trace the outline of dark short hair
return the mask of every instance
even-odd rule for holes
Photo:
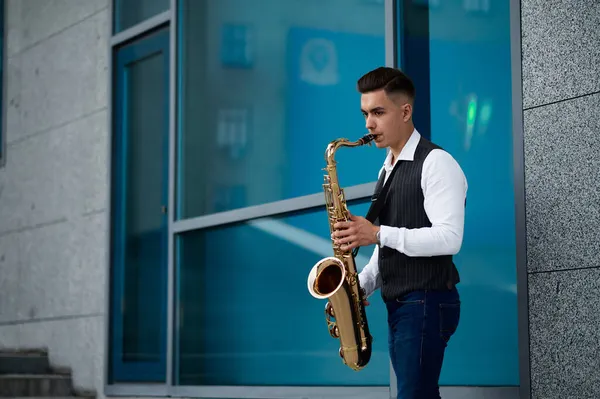
[[[412,100],[414,101],[415,95],[415,88],[411,79],[404,73],[398,69],[389,67],[379,67],[367,73],[360,78],[357,83],[357,89],[362,94],[383,89],[386,94],[398,93],[402,93],[406,95]]]

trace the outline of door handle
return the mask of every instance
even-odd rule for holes
[[[167,212],[167,207],[164,205],[162,205],[161,208],[161,212],[164,214],[168,213]]]

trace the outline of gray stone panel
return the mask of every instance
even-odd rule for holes
[[[6,47],[8,57],[33,46],[47,38],[62,31],[108,7],[108,0],[86,0],[82,1],[76,0],[7,0],[7,29],[9,34]]]
[[[527,108],[600,91],[600,2],[596,0],[523,0],[521,4],[522,18],[522,51],[524,108]]]
[[[49,38],[42,43],[21,53],[20,93],[20,131],[12,131],[8,138],[9,142],[50,130],[103,109],[107,106],[107,59],[108,11],[103,11]]]
[[[100,213],[18,233],[20,246],[22,250],[20,256],[20,269],[21,273],[18,308],[23,312],[26,319],[34,319],[98,313],[103,312],[105,307],[105,280],[108,267],[106,260],[106,213]]]
[[[5,116],[6,120],[5,129],[5,136],[6,142],[10,142],[13,137],[17,137],[22,133],[21,120],[21,55],[16,55],[6,60],[5,81],[6,98],[5,101]]]
[[[600,397],[600,357],[598,353],[600,342],[600,268],[531,274],[529,278],[531,371],[532,377],[532,398],[555,399],[573,398],[584,399],[596,399]]]
[[[20,263],[21,249],[20,242],[17,236],[12,233],[7,235],[0,235],[0,320],[16,320],[21,319],[24,315],[22,311],[19,307],[19,298],[21,289],[20,278],[21,274],[20,269]]]
[[[528,270],[534,271],[589,267],[596,267],[600,265],[600,170],[600,110],[600,93],[530,110],[524,112],[527,234]]]
[[[99,313],[104,311],[106,292],[105,278],[107,269],[106,250],[107,246],[106,229],[106,213],[102,212],[70,220],[65,220],[0,236],[0,287],[2,294],[0,302],[0,323],[12,323],[25,322],[47,318]]]
[[[7,163],[0,176],[0,234],[54,222],[74,216],[106,209],[107,197],[107,111],[101,111],[56,129],[10,144],[7,149]]]

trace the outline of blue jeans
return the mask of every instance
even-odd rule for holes
[[[440,399],[438,382],[446,346],[458,326],[460,315],[460,300],[458,292],[455,288],[447,291],[415,291],[395,300],[390,300],[386,302],[388,314],[389,336],[389,346],[391,361],[397,380],[398,399]]]

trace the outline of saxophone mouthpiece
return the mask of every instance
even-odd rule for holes
[[[371,134],[366,134],[360,139],[362,140],[364,144],[368,144],[375,139],[375,135]]]

